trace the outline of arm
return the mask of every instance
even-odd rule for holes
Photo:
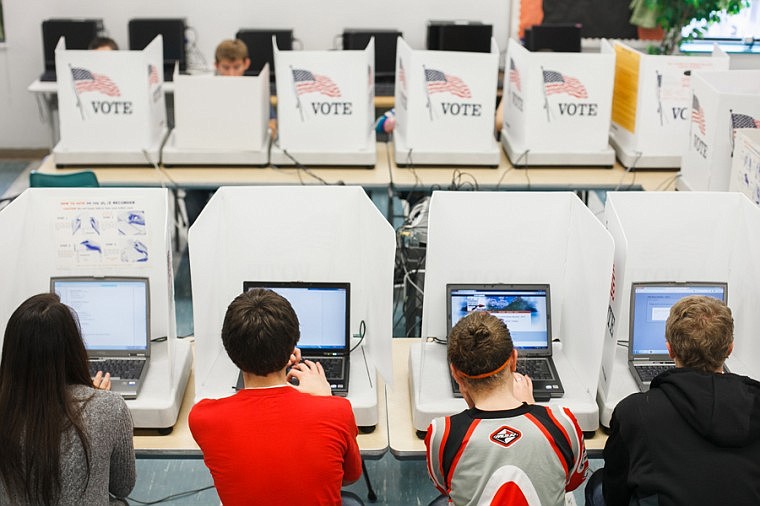
[[[110,462],[109,492],[119,498],[126,497],[132,490],[135,484],[136,477],[135,466],[135,456],[133,446],[133,426],[130,413],[123,399],[117,398],[118,403],[117,410],[114,417],[112,430],[114,445],[111,455]]]
[[[356,482],[361,476],[363,471],[363,463],[358,444],[356,438],[358,434],[356,423],[350,403],[347,402],[346,412],[346,427],[347,443],[346,450],[344,454],[343,465],[343,486]]]
[[[574,458],[573,468],[568,471],[568,477],[565,490],[569,492],[578,488],[585,481],[588,468],[588,459],[582,431],[576,419],[572,413],[568,408],[564,408],[563,413],[570,422],[568,433]]]
[[[630,500],[631,492],[628,486],[628,478],[630,465],[628,449],[622,436],[619,422],[617,418],[618,412],[617,407],[612,416],[610,427],[611,432],[604,449],[603,454],[605,463],[603,479],[603,495],[608,506],[620,505],[627,506]]]
[[[441,419],[434,419],[428,429],[424,440],[426,448],[426,463],[429,476],[431,480],[440,493],[449,496],[446,487],[446,482],[441,469],[441,464],[439,460],[441,440],[442,436],[439,429],[439,423],[446,423]]]

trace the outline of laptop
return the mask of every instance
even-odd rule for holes
[[[44,61],[44,71],[40,78],[41,82],[55,82],[57,78],[55,56],[55,49],[61,37],[65,37],[66,49],[84,50],[88,49],[89,45],[103,30],[103,23],[101,19],[49,19],[42,22],[43,51]]]
[[[715,282],[632,282],[630,307],[628,361],[629,369],[641,391],[648,391],[652,378],[665,371],[675,367],[675,363],[668,355],[665,336],[665,324],[672,306],[681,298],[692,295],[702,295],[712,297],[727,303],[727,283]]]
[[[186,28],[185,18],[146,18],[144,19],[131,19],[128,23],[129,45],[130,50],[142,50],[160,34],[163,41],[163,67],[164,81],[168,82],[173,80],[175,64],[178,64],[180,73],[185,74],[187,69]]]
[[[518,351],[517,371],[530,377],[533,383],[534,397],[537,401],[547,401],[554,397],[563,397],[564,389],[552,358],[551,311],[550,288],[548,284],[462,284],[448,284],[447,289],[447,337],[456,323],[462,318],[475,311],[487,311],[505,322],[509,330],[514,346]],[[457,384],[452,378],[451,382],[455,397],[462,397]]]
[[[374,68],[375,96],[394,96],[395,90],[395,72],[397,48],[397,38],[403,37],[403,33],[397,30],[389,29],[360,29],[346,28],[342,34],[342,46],[344,50],[364,50],[372,37],[374,37],[375,49],[375,64]]]
[[[243,285],[243,291],[259,288],[269,289],[283,296],[290,302],[298,317],[301,335],[298,344],[303,359],[321,363],[334,395],[344,396],[348,394],[350,365],[350,284],[341,282],[270,282],[246,281]],[[243,388],[242,372],[238,380],[237,389]]]
[[[88,355],[91,377],[98,371],[111,373],[111,390],[121,395],[126,399],[133,399],[138,396],[147,372],[150,358],[150,303],[148,278],[132,277],[53,277],[51,281],[51,291],[59,295],[61,302],[72,308],[76,313]]]

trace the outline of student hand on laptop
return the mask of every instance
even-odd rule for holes
[[[534,404],[535,402],[533,395],[533,388],[532,381],[529,376],[516,372],[512,372],[513,378],[513,396],[519,401],[525,402],[529,404]]]
[[[293,387],[302,392],[314,395],[328,396],[332,395],[331,387],[326,378],[324,370],[321,364],[313,362],[309,360],[305,360],[304,362],[298,363],[293,366],[288,373],[288,382],[293,377],[298,380],[298,385]]]
[[[93,385],[95,389],[110,390],[111,388],[111,379],[110,373],[103,374],[103,371],[98,371],[95,376],[93,380]]]

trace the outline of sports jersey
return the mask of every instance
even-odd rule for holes
[[[534,505],[538,506],[565,505],[564,493],[576,489],[584,480],[588,464],[582,433],[572,413],[566,408],[549,409],[545,406],[524,404],[518,408],[499,411],[482,411],[474,407],[452,416],[435,419],[429,427],[426,439],[428,472],[436,487],[456,505]]]

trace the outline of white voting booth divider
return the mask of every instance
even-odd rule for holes
[[[693,102],[690,137],[687,149],[684,154],[680,180],[676,186],[680,189],[700,191],[726,191],[729,187],[730,168],[735,149],[735,141],[736,129],[745,128],[760,129],[760,70],[734,70],[719,72],[701,72],[696,74],[692,80]]]
[[[733,313],[735,325],[735,349],[726,364],[731,372],[756,377],[760,374],[757,358],[760,354],[760,342],[757,338],[760,315],[755,306],[760,293],[760,265],[757,261],[760,250],[760,237],[756,232],[760,226],[760,209],[740,193],[714,192],[612,192],[608,194],[605,212],[606,224],[615,241],[614,279],[616,288],[610,295],[608,327],[604,340],[604,354],[599,382],[598,398],[601,424],[609,428],[612,412],[619,401],[639,390],[627,366],[628,348],[617,344],[629,340],[629,329],[631,284],[637,282],[728,282],[727,302]]]
[[[56,61],[61,140],[53,150],[56,164],[151,165],[159,161],[160,147],[167,134],[166,111],[163,88],[163,48],[160,34],[143,51],[108,51],[66,50],[64,38],[60,40],[56,49]]]
[[[195,76],[180,75],[175,69],[174,82],[174,102],[175,124],[162,151],[162,162],[167,165],[268,165],[270,97],[269,69],[266,65],[258,76],[217,76],[213,75]]]
[[[681,168],[681,158],[687,146],[693,105],[690,85],[692,72],[728,70],[729,56],[715,44],[712,56],[703,57],[679,55],[652,55],[644,54],[622,43],[615,41],[614,46],[616,56],[615,79],[610,140],[621,162],[625,167],[644,168]]]
[[[374,38],[365,50],[329,51],[281,51],[273,40],[277,89],[278,140],[272,144],[271,163],[275,165],[338,165],[374,167],[376,160],[376,147],[374,127]]]
[[[366,323],[365,340],[351,355],[348,399],[351,401],[358,426],[375,426],[378,421],[377,370],[389,384],[392,378],[391,348],[392,330],[392,284],[395,249],[395,235],[393,229],[360,187],[339,187],[222,187],[217,191],[189,231],[189,240],[195,337],[195,373],[196,401],[205,398],[220,398],[234,394],[238,371],[224,350],[220,333],[227,306],[242,291],[244,281],[286,281],[347,282],[351,284],[350,333],[357,334],[362,320]]]
[[[611,110],[615,55],[607,40],[601,40],[600,54],[531,52],[510,38],[506,57],[503,92],[504,108],[504,122],[501,134],[502,144],[512,164],[516,166],[547,165],[578,166],[613,166],[616,157],[608,142],[608,135]]]
[[[490,53],[414,50],[401,37],[397,43],[395,98],[396,125],[393,137],[395,160],[398,165],[475,165],[498,166],[500,157],[499,148],[493,136],[499,51],[493,38]]]
[[[10,315],[22,301],[35,294],[50,292],[50,277],[73,276],[79,277],[102,276],[148,277],[150,289],[150,338],[167,337],[166,342],[151,343],[151,356],[145,381],[137,399],[126,401],[136,428],[168,428],[175,424],[191,369],[192,353],[190,343],[177,340],[174,308],[169,203],[168,191],[162,189],[72,188],[33,188],[28,190],[0,212],[0,231],[15,247],[0,249],[0,264],[9,267],[3,273],[4,290],[0,294],[0,341]]]
[[[731,174],[729,184],[729,191],[735,191],[742,192],[756,204],[760,206],[760,129],[745,129],[736,129],[735,151],[731,168]]]
[[[601,360],[613,257],[613,240],[601,224],[573,193],[509,192],[434,192],[430,206],[422,328],[423,341],[410,349],[410,386],[414,429],[424,432],[433,418],[467,409],[464,400],[453,397],[445,346],[425,339],[431,337],[446,339],[446,284],[459,283],[550,284],[552,303],[552,335],[560,341],[553,344],[553,358],[565,390],[564,397],[551,399],[549,407],[567,407],[574,413],[583,432],[595,431],[599,425],[598,409],[595,399]]]

